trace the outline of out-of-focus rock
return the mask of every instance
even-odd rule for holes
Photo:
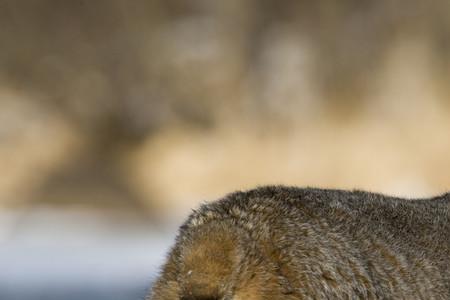
[[[346,188],[357,188],[411,197],[428,195],[445,191],[449,180],[450,159],[448,155],[450,143],[446,136],[450,126],[450,120],[441,115],[423,119],[419,122],[388,119],[381,117],[344,124],[326,121],[312,127],[299,127],[287,132],[262,133],[254,128],[236,125],[224,127],[212,131],[181,129],[167,130],[151,138],[130,158],[129,171],[131,182],[140,193],[158,200],[158,209],[165,215],[175,218],[181,217],[202,201],[211,200],[237,189],[245,189],[264,184],[276,184]]]
[[[17,204],[31,198],[36,189],[54,169],[60,167],[75,153],[82,143],[79,134],[69,122],[37,99],[31,102],[28,95],[2,87],[0,91],[0,164],[1,173],[0,180],[0,206]],[[32,97],[40,97],[36,95]]]

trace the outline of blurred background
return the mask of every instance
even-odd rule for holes
[[[5,300],[108,299],[143,299],[183,218],[200,203],[218,198],[231,191],[269,184],[361,189],[409,197],[431,196],[447,191],[450,186],[450,1],[327,0],[313,1],[240,0],[214,1],[151,0],[145,1],[30,0],[26,1],[0,0],[0,298]]]

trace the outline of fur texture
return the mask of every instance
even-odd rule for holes
[[[290,188],[277,186],[260,188],[244,192],[233,193],[220,200],[202,206],[190,216],[180,229],[179,234],[159,277],[147,298],[153,300],[198,300],[329,299],[450,299],[450,193],[435,198],[410,200],[359,191],[352,191]]]

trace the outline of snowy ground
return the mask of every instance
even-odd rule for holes
[[[123,300],[142,299],[155,275],[173,238],[174,229],[164,232],[152,230],[150,226],[124,225],[122,220],[107,221],[94,215],[77,212],[64,213],[60,211],[48,210],[40,210],[31,212],[0,213],[0,299],[9,300],[104,300]]]

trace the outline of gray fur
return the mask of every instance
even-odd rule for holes
[[[349,191],[271,186],[231,194],[217,201],[202,206],[191,214],[187,221],[181,226],[178,236],[160,276],[147,299],[155,300],[198,299],[249,300],[278,299],[450,299],[450,193],[430,199],[403,199],[360,191]]]

